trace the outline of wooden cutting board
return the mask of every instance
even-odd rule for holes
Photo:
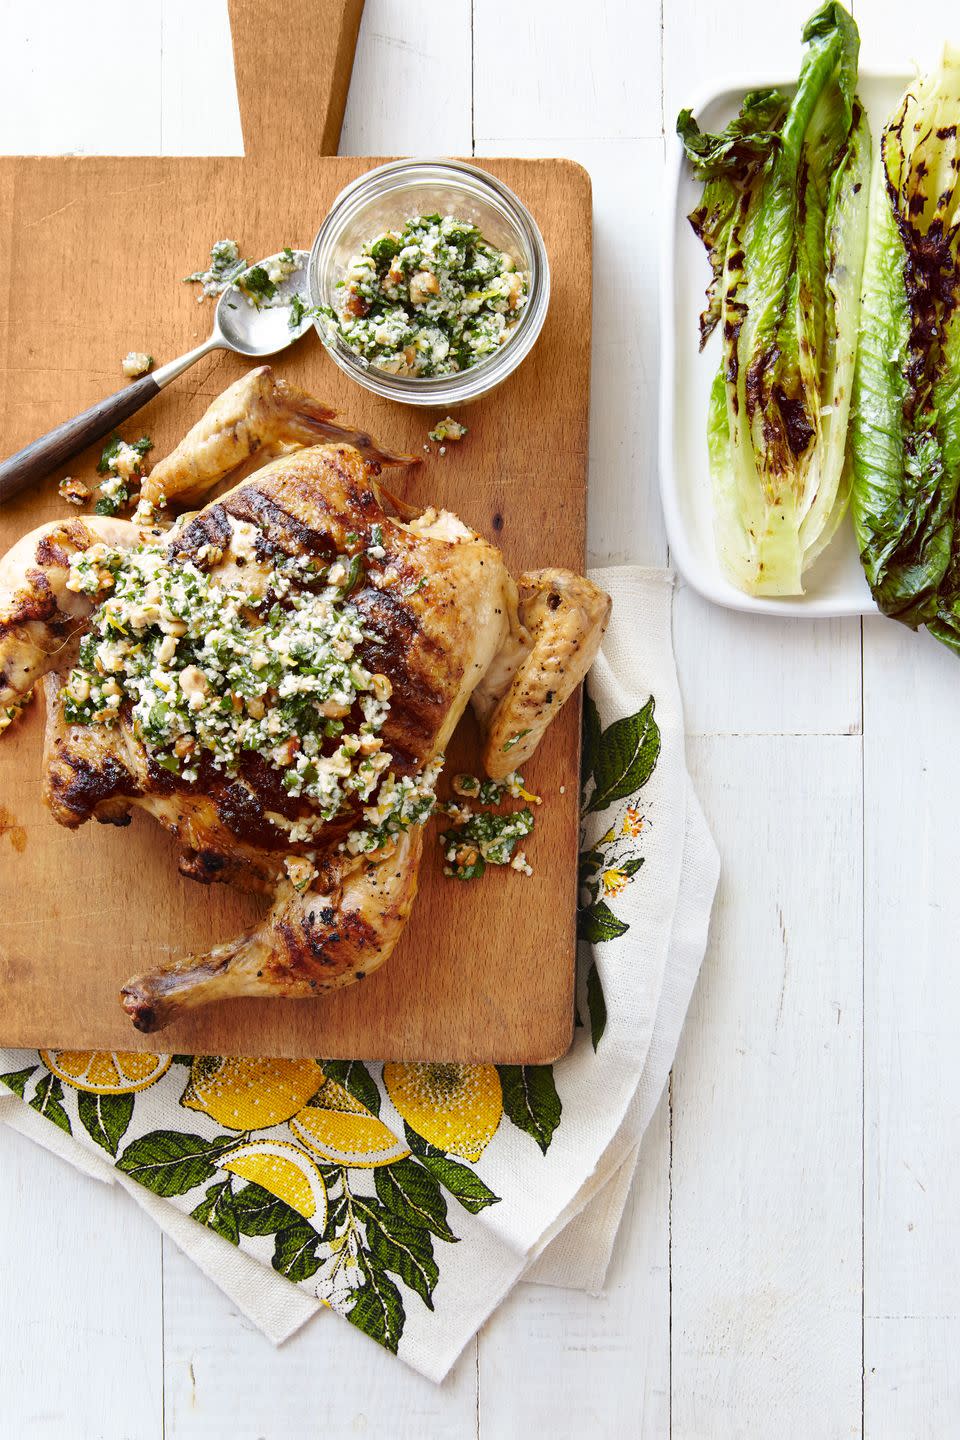
[[[151,818],[137,812],[126,830],[89,824],[73,834],[55,824],[41,801],[41,702],[0,739],[0,1044],[239,1054],[547,1063],[566,1051],[572,1038],[578,814],[579,701],[570,702],[524,773],[543,800],[528,845],[534,876],[495,872],[467,885],[442,877],[435,821],[425,847],[419,900],[401,945],[382,969],[361,984],[314,1002],[237,1001],[209,1008],[153,1037],[138,1037],[117,1004],[119,985],[163,954],[202,951],[238,932],[260,914],[261,902],[224,887],[203,888],[178,876],[176,846]],[[338,190],[379,160],[325,157],[337,140],[359,16],[359,4],[234,0],[231,10],[246,151],[245,158],[0,158],[0,454],[6,454],[120,386],[120,359],[129,349],[146,350],[164,362],[200,342],[213,314],[179,278],[201,265],[213,241],[228,234],[251,256],[310,243]],[[589,176],[570,161],[497,160],[482,163],[519,194],[542,227],[552,271],[551,309],[535,352],[502,388],[464,413],[471,433],[442,458],[435,449],[396,486],[411,499],[448,507],[501,546],[513,571],[550,564],[581,568],[584,558],[591,312],[591,197]],[[379,401],[347,380],[311,335],[280,359],[281,372],[393,448],[420,454],[436,415]],[[130,439],[147,432],[161,457],[245,366],[222,351],[191,370],[122,430]],[[63,471],[0,511],[0,553],[28,529],[69,512],[55,489]],[[447,773],[477,769],[476,733],[466,720],[451,750]],[[90,481],[99,451],[90,451],[68,469]]]

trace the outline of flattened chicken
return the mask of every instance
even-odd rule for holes
[[[127,982],[120,999],[137,1029],[153,1032],[193,1006],[240,995],[309,996],[365,977],[390,955],[414,904],[422,840],[445,747],[471,698],[486,732],[484,764],[496,779],[526,760],[595,657],[609,613],[610,599],[583,577],[551,569],[511,579],[498,550],[448,512],[430,509],[402,520],[379,483],[380,465],[393,462],[365,436],[336,429],[329,411],[261,368],[230,387],[144,485],[151,507],[199,496],[255,457],[281,453],[201,510],[165,531],[97,517],[46,526],[26,537],[0,562],[0,705],[10,704],[46,675],[46,800],[60,824],[127,823],[134,804],[151,812],[181,843],[181,873],[200,882],[223,881],[266,893],[273,903],[257,927],[204,955],[177,958]]]

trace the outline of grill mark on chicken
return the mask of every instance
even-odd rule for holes
[[[219,546],[225,549],[229,544],[232,532],[224,507],[218,503],[208,507],[185,526],[168,548],[168,555],[171,559],[182,553],[192,556],[203,546],[207,544]]]
[[[307,912],[297,924],[282,921],[277,928],[282,948],[276,959],[266,967],[268,972],[274,970],[288,978],[303,979],[314,988],[322,981],[325,988],[332,978],[355,965],[358,954],[378,944],[378,930],[358,912],[352,910],[336,912],[331,908],[324,908],[319,915],[313,910]],[[324,973],[317,976],[318,965]]]
[[[115,798],[134,799],[144,793],[129,770],[113,755],[106,756],[97,764],[90,763],[84,756],[71,752],[61,740],[55,746],[57,763],[51,768],[49,782],[51,795],[56,801],[62,823],[79,826],[92,816],[106,802]],[[105,820],[118,823],[113,815],[103,815]],[[72,819],[68,820],[63,812],[68,812]],[[127,823],[125,815],[119,823]]]

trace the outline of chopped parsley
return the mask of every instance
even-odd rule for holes
[[[347,268],[337,309],[321,308],[330,333],[338,335],[345,345],[372,366],[396,375],[423,377],[447,375],[474,367],[506,343],[528,299],[529,277],[517,268],[514,258],[486,241],[477,227],[464,220],[436,214],[409,218],[400,231],[389,231],[374,238],[355,255]]]
[[[488,811],[472,814],[460,824],[441,833],[440,840],[445,859],[444,874],[461,880],[480,878],[484,873],[487,865],[506,866],[514,863],[517,841],[530,834],[534,827],[534,818],[530,809],[525,807],[521,810],[500,814]],[[523,864],[515,867],[530,870],[522,856]]]
[[[520,740],[530,733],[529,727],[518,732],[507,740],[501,747],[501,753],[507,753],[518,744]]]
[[[118,435],[113,434],[104,448],[97,466],[97,472],[105,477],[99,488],[99,496],[95,505],[95,513],[102,515],[116,515],[130,499],[136,482],[143,476],[143,460],[152,447],[151,438],[144,436],[131,443],[123,441]]]
[[[201,290],[197,298],[201,301],[208,296],[218,296],[231,285],[237,276],[247,268],[247,261],[240,257],[239,249],[235,241],[227,239],[216,242],[210,250],[210,264],[206,270],[195,272],[183,278],[185,283],[200,284]]]
[[[292,248],[287,246],[274,258],[252,265],[240,256],[237,244],[231,240],[223,240],[215,243],[211,250],[211,263],[207,270],[195,272],[184,278],[185,282],[200,285],[199,301],[209,296],[218,296],[228,289],[233,288],[242,294],[248,302],[258,308],[281,306],[297,307],[298,317],[295,322],[291,315],[291,327],[298,325],[308,310],[299,294],[292,299],[279,293],[282,283],[300,269],[300,260]]]

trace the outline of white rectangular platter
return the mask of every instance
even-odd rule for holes
[[[709,276],[708,256],[685,217],[699,203],[702,187],[694,181],[677,135],[669,136],[661,257],[660,485],[672,561],[687,582],[710,601],[729,608],[784,617],[812,618],[875,613],[876,609],[859,562],[852,523],[847,516],[833,541],[805,577],[806,594],[785,599],[747,596],[729,582],[721,570],[714,543],[712,498],[706,439],[708,396],[718,361],[719,334],[714,335],[700,354],[698,322]],[[790,94],[795,88],[795,78],[785,81],[764,77],[730,84],[691,107],[701,129],[716,133],[735,116],[747,91],[774,85]],[[911,77],[906,74],[867,72],[861,72],[857,91],[868,113],[876,147],[881,129],[891,115]]]

